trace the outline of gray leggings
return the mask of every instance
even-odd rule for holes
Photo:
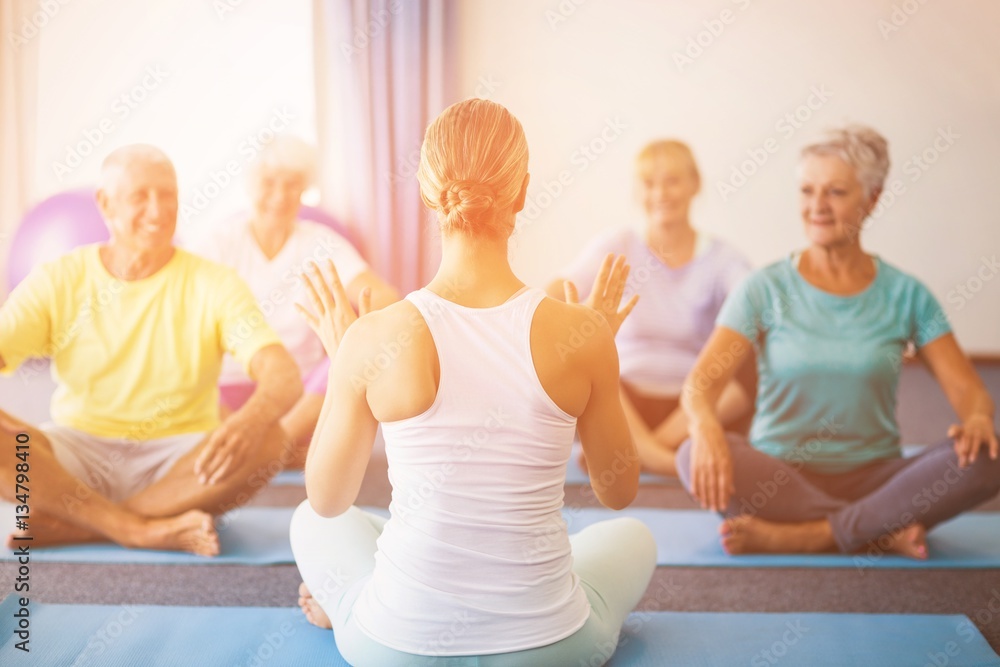
[[[573,634],[552,644],[528,650],[482,656],[431,656],[406,653],[388,647],[367,636],[352,620],[352,608],[375,565],[376,541],[387,520],[354,507],[334,518],[319,517],[305,500],[294,513],[290,529],[291,545],[300,574],[316,600],[331,619],[336,645],[346,661],[356,667],[521,667],[602,666],[614,652],[623,623],[645,592],[656,567],[656,545],[648,526],[633,518],[617,518],[589,526],[570,537],[574,563],[573,569],[580,579],[591,606],[590,616],[583,626]]]
[[[845,553],[857,552],[882,536],[914,523],[920,523],[928,530],[997,495],[1000,490],[1000,459],[990,460],[987,452],[981,450],[976,462],[961,470],[950,439],[928,448],[915,457],[878,460],[844,473],[822,474],[803,469],[800,462],[780,460],[754,449],[742,435],[726,433],[733,459],[735,492],[723,516],[749,515],[775,522],[802,522],[825,518],[829,520],[838,548]],[[684,442],[677,454],[677,469],[684,487],[690,492],[690,440]]]

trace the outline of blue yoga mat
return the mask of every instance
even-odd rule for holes
[[[807,613],[723,613],[635,612],[627,619],[618,645],[607,665],[615,667],[688,667],[749,664],[816,667],[858,665],[885,667],[924,665],[937,656],[950,667],[997,666],[1000,660],[968,618],[960,615],[878,615]],[[30,602],[30,654],[18,650],[14,615],[20,607],[13,594],[0,603],[0,665],[142,665],[146,667],[173,667],[179,665],[265,665],[269,667],[340,667],[347,664],[337,651],[332,633],[307,624],[299,609],[267,608],[70,605]],[[597,645],[591,664],[600,664],[614,648]]]
[[[289,525],[294,508],[242,507],[215,520],[220,539],[221,554],[214,557],[206,557],[180,552],[137,549],[129,549],[108,543],[44,548],[30,547],[30,555],[33,562],[112,563],[167,564],[239,564],[262,565],[292,563],[293,559],[289,539]],[[13,560],[15,555],[9,550],[2,550],[0,560]]]
[[[577,462],[578,456],[582,450],[579,445],[575,445],[567,465],[566,484],[571,485],[590,485],[589,475],[581,469]],[[286,470],[277,474],[271,481],[271,485],[279,486],[304,485],[304,473],[300,470]],[[640,484],[663,485],[679,486],[679,482],[676,478],[646,473],[641,473],[640,478]],[[923,450],[923,445],[905,445],[903,448],[904,456],[912,456]]]
[[[637,517],[651,528],[658,545],[658,565],[724,567],[822,567],[855,568],[862,572],[871,568],[1000,568],[1000,513],[968,513],[937,527],[928,534],[929,559],[922,561],[895,555],[861,554],[851,555],[829,554],[750,555],[729,556],[722,548],[718,530],[721,520],[715,513],[698,510],[669,510],[646,508],[631,508],[618,512],[601,508],[567,508],[563,511],[571,534],[601,520],[624,516]]]
[[[304,470],[283,470],[270,480],[270,484],[274,486],[305,486],[304,474]]]

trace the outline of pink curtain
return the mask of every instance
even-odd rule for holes
[[[317,121],[321,164],[320,181],[322,204],[358,233],[365,254],[374,269],[404,294],[427,283],[439,260],[436,224],[421,204],[415,175],[422,137],[429,122],[453,100],[455,74],[453,66],[454,4],[443,0],[314,0],[317,95]]]
[[[38,59],[38,28],[31,23],[31,17],[38,11],[37,3],[16,1],[12,2],[0,2],[0,36],[4,42],[0,46],[0,297],[7,294],[6,276],[11,239],[28,205],[35,196],[32,179],[35,170],[33,161],[36,118]]]

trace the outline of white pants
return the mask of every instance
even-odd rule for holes
[[[591,614],[584,626],[574,634],[552,644],[529,650],[482,656],[430,656],[410,654],[387,647],[368,636],[353,622],[351,611],[375,566],[376,542],[387,520],[354,507],[334,518],[319,517],[305,500],[292,516],[290,532],[292,550],[303,581],[331,620],[337,648],[348,663],[357,667],[454,667],[463,666],[494,667],[603,665],[613,654],[623,623],[645,592],[656,566],[656,545],[648,526],[633,518],[618,518],[592,525],[570,536],[575,572],[580,578],[591,605]]]

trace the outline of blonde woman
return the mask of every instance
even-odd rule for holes
[[[623,621],[644,593],[655,567],[655,546],[648,528],[631,518],[609,520],[569,537],[561,512],[565,471],[575,429],[579,430],[599,499],[612,509],[626,507],[636,494],[639,470],[618,394],[618,367],[613,335],[633,304],[618,309],[628,270],[622,258],[607,258],[587,306],[563,304],[525,286],[508,265],[508,241],[526,197],[528,151],[521,125],[503,106],[478,98],[450,106],[427,129],[418,173],[423,201],[439,215],[443,258],[433,281],[401,302],[357,319],[332,266],[310,277],[310,309],[303,312],[323,339],[333,361],[325,402],[306,465],[307,500],[296,510],[291,527],[292,546],[303,581],[300,603],[311,623],[330,629],[343,657],[352,665],[558,665],[589,664],[616,644]],[[393,494],[388,521],[353,507],[379,422],[383,430]],[[584,324],[595,332],[570,356],[556,352]]]
[[[926,534],[930,529],[996,495],[1000,487],[1000,465],[992,399],[957,343],[939,303],[922,283],[861,247],[862,226],[878,202],[889,167],[888,142],[874,130],[860,125],[837,129],[802,150],[800,165],[800,206],[808,247],[754,273],[726,300],[716,328],[687,381],[683,403],[693,425],[692,438],[679,449],[678,466],[682,482],[704,507],[723,513],[722,542],[729,553],[855,551],[869,549],[921,559],[928,557]],[[913,458],[902,458],[895,414],[896,391],[903,352],[911,344],[941,385],[959,419],[943,441]],[[757,409],[748,439],[725,431],[714,405],[736,369],[750,358],[750,348],[756,349],[759,371]]]
[[[608,253],[623,254],[632,267],[627,293],[640,294],[639,304],[616,337],[621,360],[622,400],[643,468],[657,474],[676,475],[675,452],[688,435],[688,422],[679,404],[680,388],[712,330],[722,302],[738,282],[750,273],[750,265],[742,253],[727,243],[695,229],[690,221],[690,207],[701,186],[700,173],[689,146],[677,140],[659,140],[646,145],[636,158],[636,194],[646,218],[645,230],[640,233],[629,227],[615,228],[595,239],[546,291],[554,298],[563,298],[565,278],[584,287],[592,282],[603,257]],[[751,411],[752,377],[728,385],[720,398],[719,415],[726,425],[734,426]]]

